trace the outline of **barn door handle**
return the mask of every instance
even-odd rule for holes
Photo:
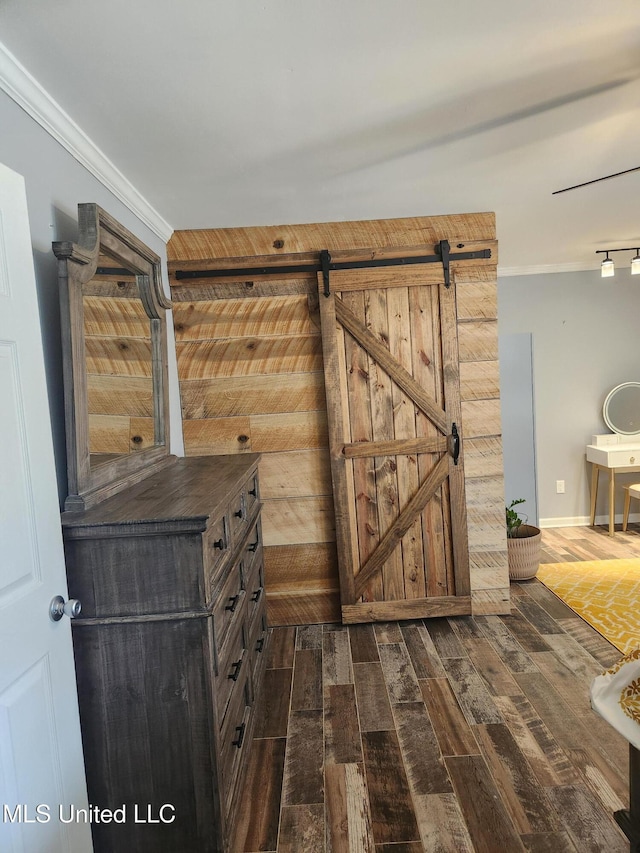
[[[459,459],[461,442],[455,421],[452,426],[452,432],[450,438],[450,453],[453,458],[454,464],[457,465]]]

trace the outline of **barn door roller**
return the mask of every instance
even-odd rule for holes
[[[320,262],[323,276],[324,294],[325,298],[330,296],[330,277],[329,273],[331,260],[331,256],[328,250],[322,250],[320,253]]]
[[[438,245],[440,256],[443,266],[445,287],[450,288],[450,243],[446,240],[441,240]]]

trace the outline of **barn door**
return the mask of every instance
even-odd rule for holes
[[[410,265],[332,270],[328,288],[326,271],[318,275],[320,305],[343,621],[348,623],[471,613],[460,406],[455,281],[445,283],[442,265]]]

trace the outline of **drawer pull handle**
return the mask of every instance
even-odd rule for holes
[[[261,586],[259,589],[255,590],[251,598],[252,602],[256,602],[259,600],[262,593],[263,588]]]
[[[257,538],[256,541],[251,543],[247,546],[247,550],[253,552],[257,551],[257,549],[259,545],[259,541]]]
[[[238,518],[242,518],[244,517],[244,513],[243,508],[240,508],[239,510],[234,513],[234,517]]]
[[[225,608],[225,610],[234,613],[236,609],[237,604],[241,594],[237,594],[229,598],[229,604]]]
[[[239,749],[241,748],[244,738],[246,726],[244,722],[239,726],[235,727],[235,731],[238,732],[238,736],[236,740],[232,741],[232,745],[237,747]]]
[[[232,671],[228,676],[231,680],[236,681],[238,679],[242,665],[242,657],[232,665]]]
[[[225,544],[223,538],[220,538],[220,539],[213,542],[213,545],[214,549],[221,549],[221,550],[225,548]]]
[[[254,488],[249,490],[248,493],[250,495],[253,497],[257,497],[257,487],[254,486]]]
[[[256,650],[258,653],[262,653],[264,647],[264,643],[265,641],[264,637],[262,637],[257,640],[256,646]]]

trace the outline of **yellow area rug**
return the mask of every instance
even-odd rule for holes
[[[536,577],[624,654],[640,646],[640,559],[615,559],[610,560],[545,564],[540,566]]]

